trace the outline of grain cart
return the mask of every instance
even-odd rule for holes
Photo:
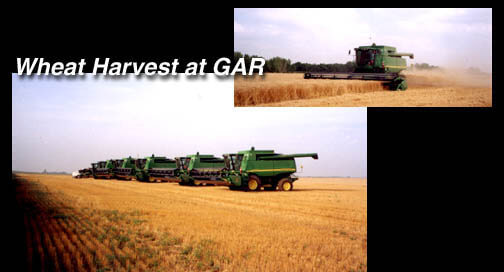
[[[334,73],[317,73],[307,72],[304,76],[305,79],[346,79],[383,81],[391,90],[406,90],[408,86],[406,81],[405,76],[398,74],[407,68],[406,64],[406,60],[401,57],[406,56],[413,60],[414,55],[410,53],[397,53],[395,47],[373,44],[370,46],[361,46],[354,49],[356,53],[356,67],[353,73],[346,73],[342,72]]]
[[[194,155],[188,155],[185,157],[180,157],[176,158],[180,170],[179,179],[179,185],[186,185],[190,186],[199,185],[225,185],[226,183],[221,177],[225,164],[222,158],[215,157],[212,155],[203,155],[198,152]]]
[[[157,157],[153,154],[151,157],[147,157],[143,159],[138,159],[136,162],[136,179],[139,181],[148,181],[152,182],[159,181],[171,181],[175,182],[175,173],[177,173],[176,168],[177,168],[175,160],[164,157]]]
[[[135,159],[130,156],[127,158],[123,158],[122,160],[118,160],[120,167],[118,167],[113,170],[114,174],[117,179],[126,180],[131,180],[135,177],[136,173],[136,166],[135,164],[137,159]]]
[[[110,159],[112,160],[102,161],[98,162],[94,168],[93,169],[93,177],[96,178],[100,178],[111,179],[115,177],[114,173],[114,169],[115,169],[120,166],[120,160],[116,160]],[[91,164],[94,165],[96,164]]]
[[[318,153],[293,154],[285,155],[276,153],[272,150],[257,150],[253,147],[249,150],[243,151],[233,154],[223,154],[226,166],[223,177],[226,181],[230,189],[235,190],[239,189],[247,191],[260,191],[262,186],[266,190],[272,191],[277,189],[280,191],[291,191],[293,188],[293,184],[298,178],[293,175],[296,171],[295,157],[311,157],[318,160]]]

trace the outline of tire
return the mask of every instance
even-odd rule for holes
[[[250,177],[249,175],[249,179],[245,187],[245,190],[248,191],[260,191],[261,189],[261,182],[259,178],[260,177],[254,176],[256,175],[251,175]]]
[[[195,184],[191,181],[183,181],[178,183],[180,184],[178,185],[185,186],[195,186]]]
[[[278,190],[281,191],[292,191],[293,187],[293,185],[292,181],[288,178],[284,178],[280,180],[278,184]]]

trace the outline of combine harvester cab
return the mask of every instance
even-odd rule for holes
[[[181,157],[177,158],[178,164],[180,170],[179,179],[179,185],[191,186],[198,185],[226,185],[226,182],[222,178],[223,171],[225,168],[225,164],[224,159],[216,157],[212,155],[202,155],[198,152],[194,155],[188,155],[185,157]]]
[[[138,159],[131,158],[131,156],[128,157],[121,160],[118,160],[118,164],[121,166],[114,169],[114,174],[117,179],[126,180],[131,180],[135,177],[136,171],[136,160]]]
[[[92,164],[93,166],[93,176],[96,180],[96,178],[101,179],[99,178],[107,179],[111,179],[115,177],[114,171],[119,165],[119,161],[121,160],[111,160],[113,159],[105,161],[101,161],[96,164]]]
[[[178,172],[177,170],[176,161],[165,157],[157,157],[153,154],[151,157],[147,157],[143,159],[138,159],[136,162],[136,178],[138,181],[147,182],[147,181],[151,182],[162,181],[177,182],[176,176]]]
[[[296,170],[295,158],[304,157],[311,157],[318,160],[318,153],[292,154],[287,155],[274,153],[274,150],[257,150],[253,147],[249,150],[243,151],[233,154],[223,154],[227,171],[224,172],[223,178],[231,190],[260,191],[263,186],[265,190],[272,191],[276,190],[283,191],[291,191],[293,188],[293,182],[298,179],[294,174]]]
[[[353,73],[315,73],[307,72],[304,76],[305,79],[326,79],[367,80],[384,81],[384,85],[388,86],[391,90],[405,90],[408,88],[405,76],[401,75],[399,73],[407,68],[406,60],[401,57],[406,56],[413,60],[414,55],[410,53],[397,53],[395,47],[380,45],[375,45],[374,43],[370,46],[361,46],[354,49],[356,54],[356,60],[355,58],[356,67]]]

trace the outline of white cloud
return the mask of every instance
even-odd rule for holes
[[[257,15],[268,21],[273,22],[282,27],[284,32],[300,31],[308,31],[312,33],[314,37],[322,40],[329,39],[336,39],[348,34],[368,36],[371,31],[369,25],[362,20],[357,12],[353,9],[256,9]],[[293,26],[300,29],[292,28]]]
[[[452,33],[463,31],[466,32],[482,32],[491,33],[491,22],[487,23],[483,23],[465,22],[461,21],[461,18],[471,17],[468,9],[457,9],[439,8],[437,9],[422,9],[421,12],[414,12],[411,10],[407,10],[408,17],[399,21],[398,26],[402,29],[422,35]],[[397,11],[402,13],[403,10]]]
[[[259,54],[268,58],[276,56],[282,56],[297,61],[309,61],[308,57],[317,62],[334,62],[339,58],[348,58],[347,51],[355,46],[355,38],[361,42],[368,41],[370,36],[374,36],[370,26],[360,18],[359,14],[353,9],[248,9],[235,11],[235,14],[246,14],[246,19],[241,18],[247,33],[238,33],[241,35],[235,35],[235,46],[238,46],[237,51],[245,51],[252,54]],[[240,48],[242,43],[246,43],[245,47],[258,47],[261,51],[254,52]],[[306,49],[310,50],[310,54],[306,54]]]

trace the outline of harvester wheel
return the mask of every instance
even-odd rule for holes
[[[255,175],[251,175],[250,177],[249,175],[249,179],[245,188],[246,191],[260,191],[261,187],[261,183],[260,179],[256,176]]]
[[[278,190],[281,191],[292,191],[293,187],[293,185],[292,181],[288,178],[284,178],[280,180],[278,184]]]

